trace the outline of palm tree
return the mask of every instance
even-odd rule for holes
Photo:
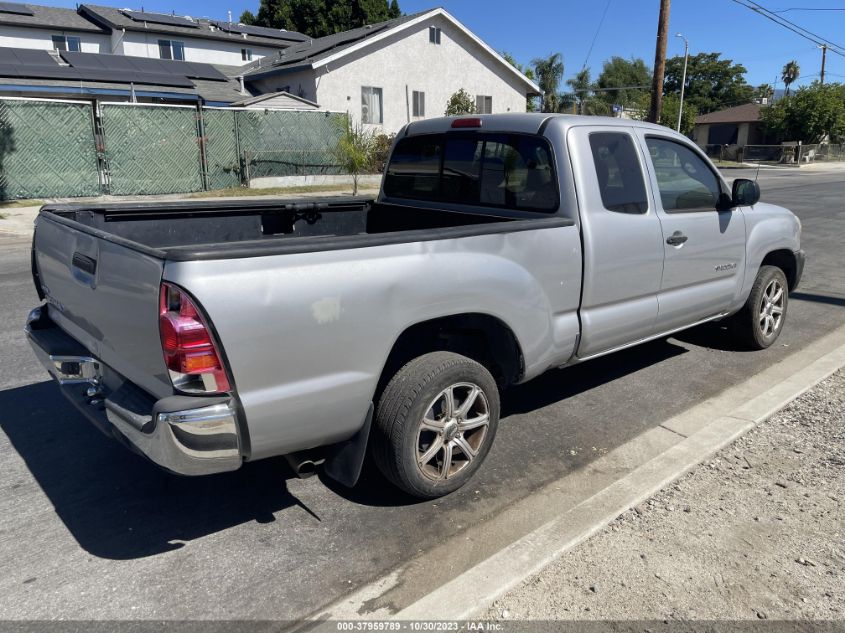
[[[577,103],[579,107],[578,112],[583,115],[585,103],[589,100],[592,86],[590,76],[590,72],[589,68],[584,68],[572,78],[566,81],[566,84],[572,89]]]
[[[538,84],[543,92],[542,105],[542,112],[557,112],[560,102],[558,91],[564,70],[564,64],[560,53],[555,53],[546,58],[537,58],[532,61],[535,67]]]
[[[791,84],[799,78],[800,74],[800,67],[796,60],[791,60],[783,67],[781,79],[784,83],[786,89],[785,92],[785,96],[789,95]]]
[[[769,83],[764,83],[757,87],[757,97],[759,98],[768,100],[772,98],[774,91],[773,87]]]

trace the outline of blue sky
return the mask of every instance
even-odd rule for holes
[[[439,4],[498,51],[507,50],[521,63],[555,52],[563,53],[567,78],[578,71],[586,61],[596,77],[604,60],[614,55],[642,57],[650,68],[653,62],[659,0],[610,0],[610,6],[591,53],[587,56],[608,0],[536,0],[519,2],[512,0],[400,0],[400,8],[407,13],[417,12]],[[786,61],[796,58],[801,68],[800,86],[817,78],[820,70],[821,52],[813,43],[728,0],[672,0],[670,34],[683,33],[689,40],[691,53],[716,51],[743,64],[748,70],[747,79],[751,84],[774,83]],[[258,0],[96,0],[103,4],[127,5],[148,10],[222,18],[231,10],[236,19],[244,9],[257,10]],[[845,45],[845,11],[791,10],[780,15],[838,44]],[[793,7],[845,8],[842,0],[756,0],[768,9],[777,10]],[[828,80],[845,82],[845,58],[828,51],[826,69]],[[683,40],[671,36],[667,52],[669,56],[683,54]],[[73,0],[45,0],[45,4],[74,7]]]

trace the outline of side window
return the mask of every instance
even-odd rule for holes
[[[616,132],[601,132],[588,135],[602,201],[604,208],[617,213],[643,214],[649,209],[644,178],[633,139],[627,134]]]
[[[664,211],[668,213],[676,213],[696,211],[712,211],[716,209],[722,190],[719,180],[707,164],[691,149],[680,143],[666,139],[654,137],[647,137],[646,141],[654,168]]]

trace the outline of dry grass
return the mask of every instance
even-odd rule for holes
[[[7,208],[16,208],[27,207],[40,206],[44,204],[44,200],[32,199],[27,200],[0,200],[0,209]]]

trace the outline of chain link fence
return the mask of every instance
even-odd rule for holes
[[[333,154],[346,124],[346,114],[305,111],[273,111],[249,110],[236,112],[239,141],[244,155],[246,174],[249,179],[277,176],[314,175],[327,175],[342,173]]]
[[[745,163],[796,166],[824,162],[839,162],[845,160],[845,153],[841,144],[799,144],[763,145],[747,145],[743,146],[710,144],[702,147],[706,154],[717,163]]]
[[[95,196],[100,193],[98,163],[93,133],[94,118],[92,105],[86,103],[4,98],[0,100],[0,199]]]
[[[82,102],[0,98],[0,199],[49,198],[95,196],[103,194],[128,195],[183,193],[248,186],[252,177],[341,174],[334,155],[346,122],[346,114],[314,111],[257,110],[122,103],[103,103],[98,106]]]

